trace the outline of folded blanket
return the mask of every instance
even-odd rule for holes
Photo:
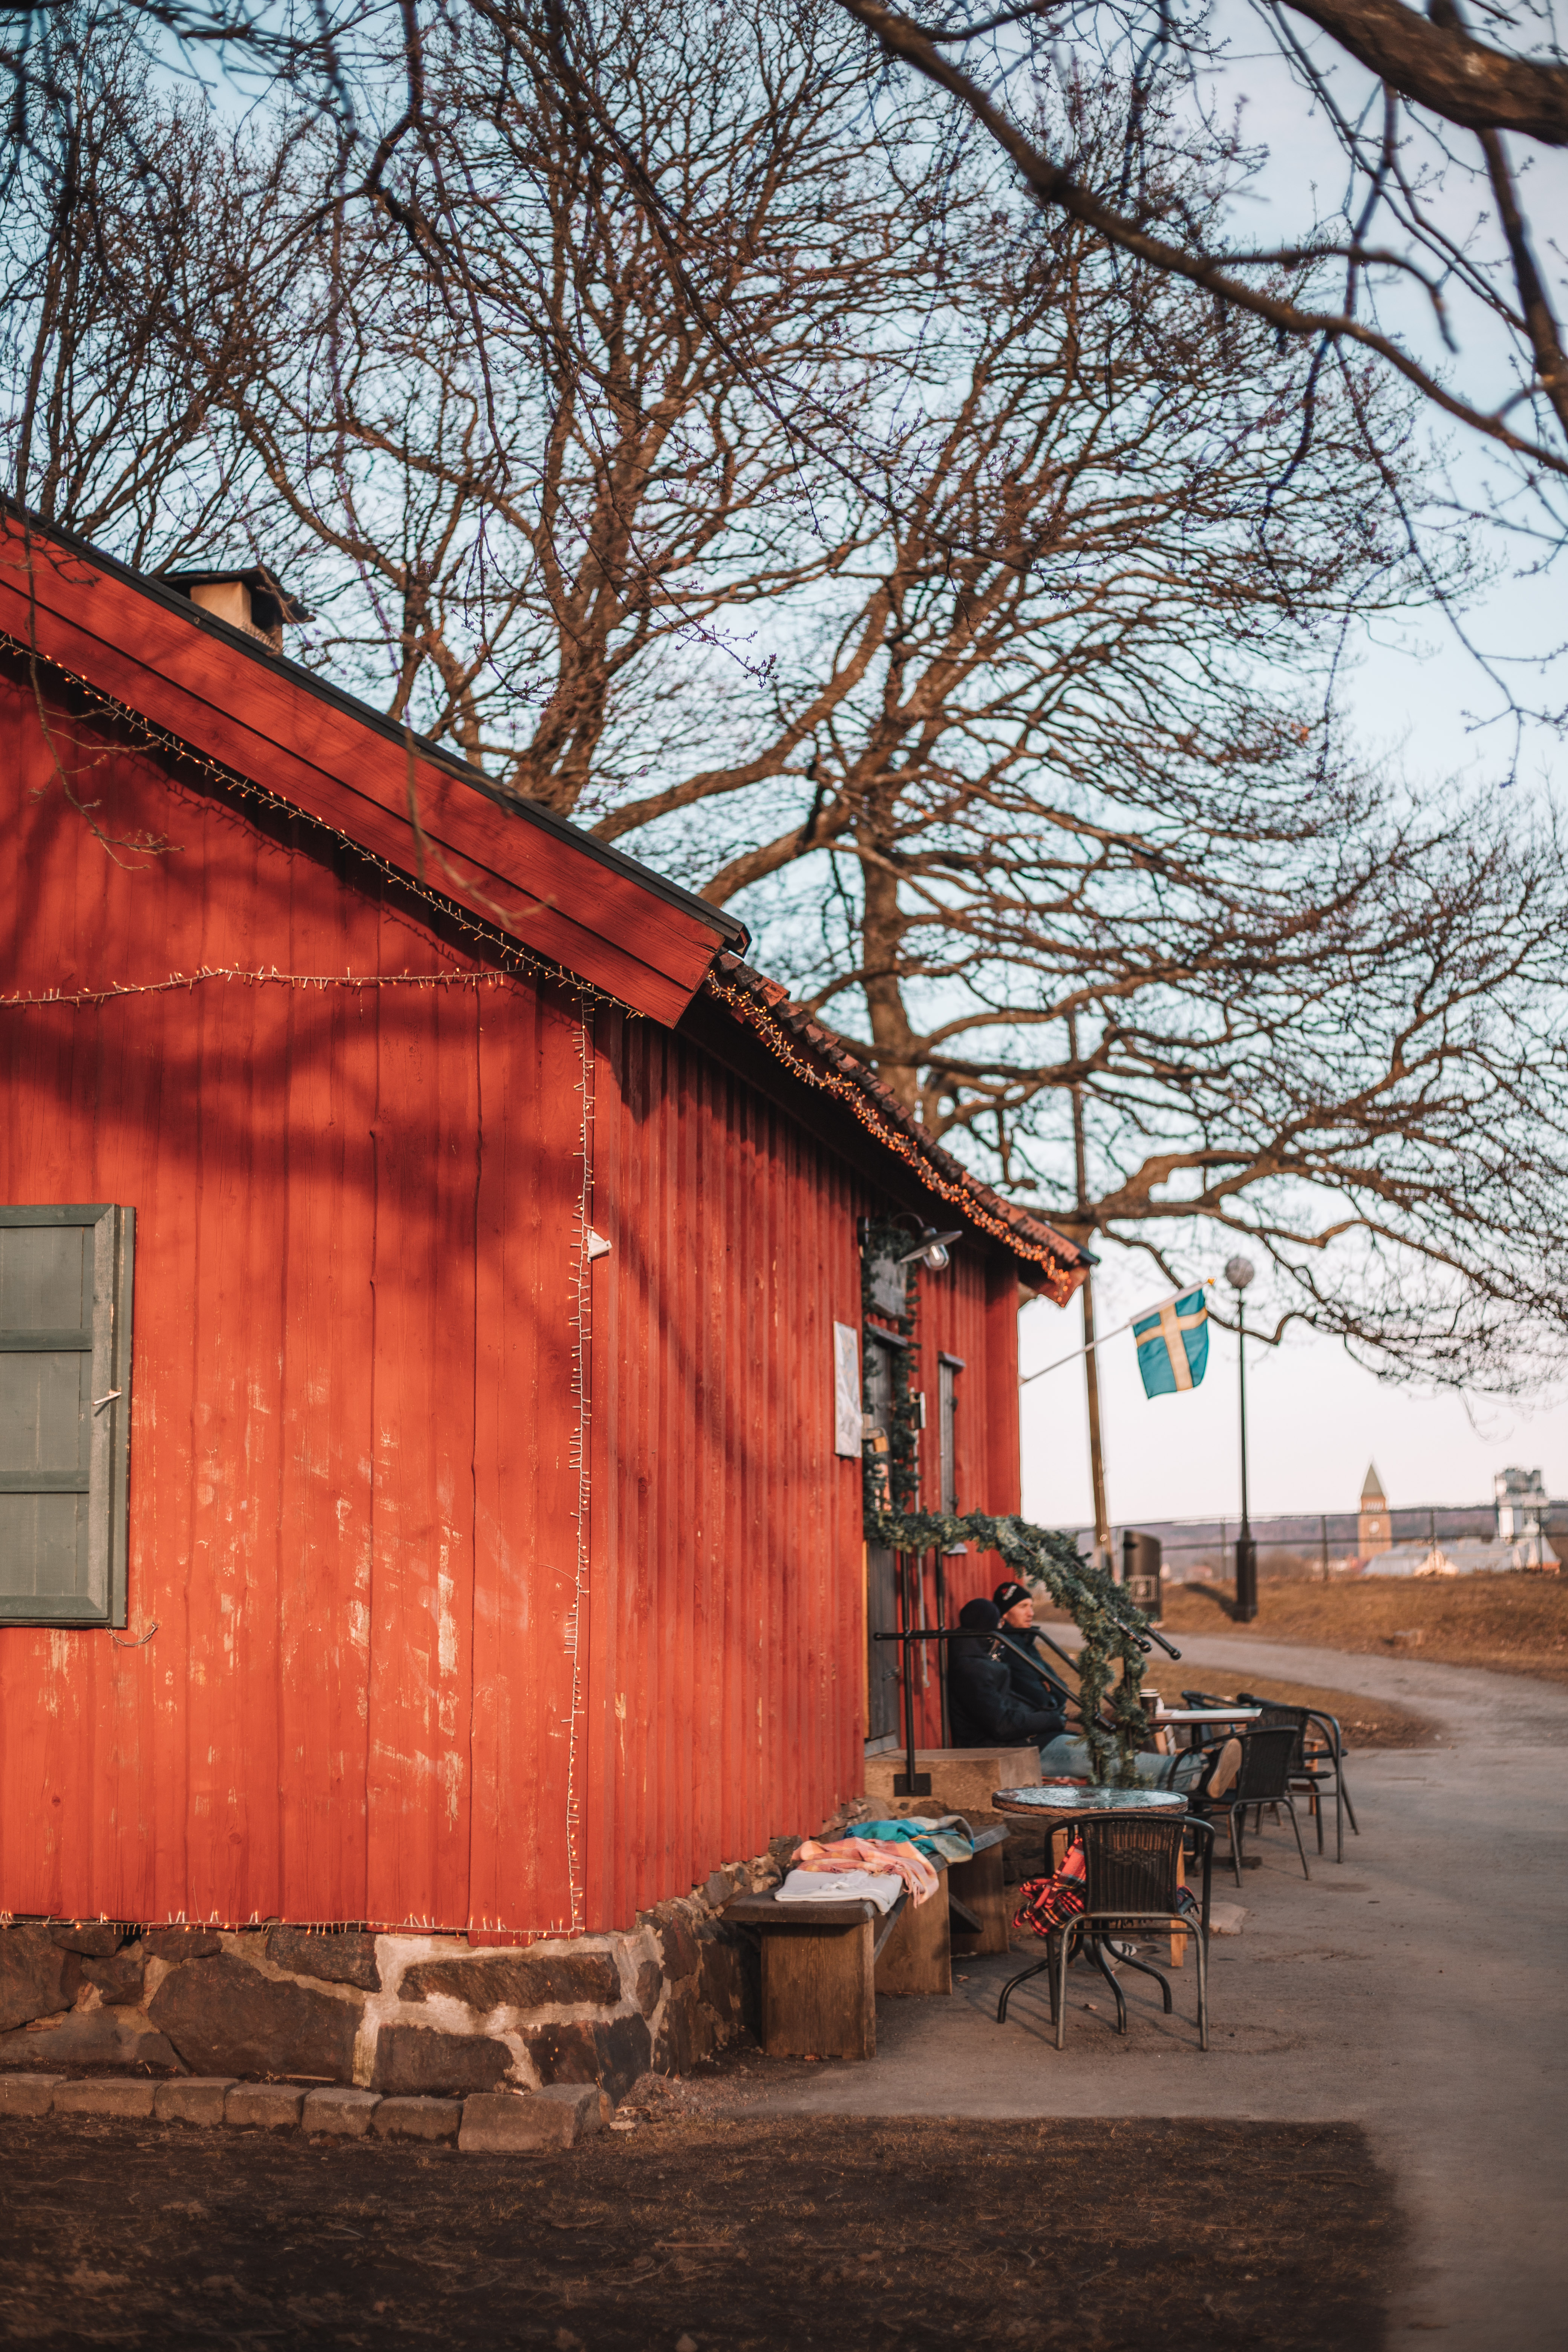
[[[973,1855],[974,1843],[969,1823],[959,1814],[933,1817],[911,1816],[855,1824],[857,1837],[878,1843],[910,1843],[930,1858],[965,1863]]]
[[[896,1874],[908,1888],[917,1907],[937,1891],[940,1877],[930,1861],[908,1843],[891,1846],[856,1837],[826,1843],[808,1839],[799,1848],[795,1858],[796,1871],[835,1875],[852,1871]]]
[[[837,1901],[867,1898],[885,1914],[899,1899],[902,1883],[897,1874],[886,1871],[847,1870],[831,1873],[792,1868],[774,1897],[781,1903]]]

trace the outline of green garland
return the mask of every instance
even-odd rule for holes
[[[1069,1614],[1084,1637],[1078,1659],[1083,1732],[1096,1783],[1126,1787],[1136,1781],[1131,1759],[1151,1730],[1140,1696],[1145,1651],[1140,1645],[1149,1620],[1131,1604],[1123,1590],[1083,1558],[1071,1536],[1012,1517],[920,1510],[917,1435],[920,1419],[910,1376],[918,1362],[918,1291],[913,1265],[906,1270],[904,1309],[896,1317],[871,1297],[873,1259],[902,1255],[912,1238],[904,1225],[868,1219],[863,1234],[862,1289],[865,1314],[896,1328],[909,1345],[892,1351],[893,1400],[886,1454],[868,1441],[863,1456],[865,1538],[896,1552],[913,1555],[973,1542],[982,1550],[994,1550],[1018,1581],[1041,1587]],[[1100,1711],[1109,1696],[1112,1719],[1110,1727],[1100,1725]],[[1113,1661],[1120,1661],[1121,1677],[1112,1682]]]

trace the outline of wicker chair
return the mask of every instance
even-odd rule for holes
[[[1305,1876],[1310,1875],[1290,1790],[1292,1763],[1298,1735],[1290,1725],[1247,1732],[1241,1740],[1242,1761],[1237,1779],[1222,1797],[1189,1796],[1192,1811],[1205,1818],[1222,1812],[1228,1824],[1233,1871],[1237,1887],[1241,1886],[1242,1844],[1247,1807],[1283,1807],[1289,1816]]]
[[[1213,1831],[1208,1822],[1187,1816],[1141,1811],[1100,1814],[1077,1822],[1085,1857],[1084,1909],[1047,1937],[1047,1957],[1014,1976],[1002,1989],[997,2021],[1005,2023],[1009,1998],[1018,1985],[1047,1970],[1058,2050],[1065,2047],[1066,1974],[1074,1942],[1081,1939],[1115,1996],[1118,2032],[1127,2032],[1126,1999],[1105,1958],[1104,1941],[1113,1936],[1176,1930],[1190,1937],[1197,1954],[1199,2046],[1208,2050],[1207,1950]],[[1191,1836],[1202,1853],[1202,1900],[1196,1904],[1182,1884],[1181,1862],[1184,1839]],[[1164,2014],[1173,2012],[1171,1988],[1163,1973],[1124,1951],[1121,1963],[1154,1979],[1161,1986]]]
[[[1347,1815],[1353,1833],[1360,1835],[1344,1775],[1342,1738],[1338,1719],[1323,1712],[1262,1700],[1242,1692],[1237,1699],[1262,1708],[1256,1728],[1266,1729],[1289,1725],[1296,1731],[1297,1742],[1292,1758],[1290,1784],[1293,1791],[1310,1794],[1317,1827],[1317,1848],[1321,1855],[1324,1849],[1321,1796],[1331,1789],[1335,1799],[1336,1826],[1336,1863],[1343,1862],[1343,1823]],[[1308,1746],[1310,1727],[1316,1727],[1321,1744]]]

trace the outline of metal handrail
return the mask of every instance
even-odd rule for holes
[[[1006,1634],[998,1629],[931,1627],[891,1632],[874,1631],[870,1638],[875,1642],[897,1642],[901,1643],[901,1675],[904,1707],[906,1770],[903,1776],[895,1776],[893,1794],[910,1796],[931,1794],[931,1774],[918,1774],[915,1768],[916,1744],[913,1714],[912,1654],[909,1645],[914,1642],[969,1639],[1003,1643],[1016,1655],[1025,1658],[1048,1686],[1047,1679],[1037,1660],[1008,1641]],[[1079,1674],[1076,1663],[1043,1633],[1048,1646]],[[1162,1644],[1174,1659],[1182,1654],[1162,1638]]]

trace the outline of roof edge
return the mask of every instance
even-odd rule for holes
[[[525,795],[510,793],[450,749],[392,719],[355,696],[206,611],[153,574],[141,572],[68,530],[47,522],[10,495],[0,490],[0,510],[33,533],[207,634],[269,674],[285,676],[289,682],[405,752],[411,746],[421,759],[464,784],[503,813],[516,816],[707,927],[731,952],[750,946],[750,930],[742,921]]]
[[[752,1030],[797,1079],[843,1098],[876,1139],[917,1171],[922,1182],[979,1230],[1008,1249],[1024,1264],[1044,1272],[1043,1286],[1064,1307],[1097,1261],[1045,1221],[1009,1203],[942,1147],[865,1066],[788,999],[787,992],[731,953],[722,953],[698,992]]]

